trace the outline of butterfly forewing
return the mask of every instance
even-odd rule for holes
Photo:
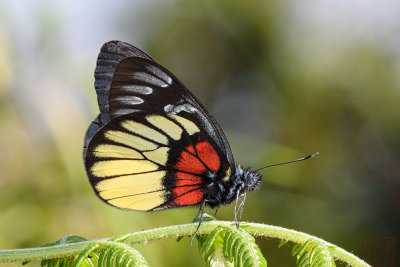
[[[149,59],[134,57],[129,57],[121,60],[114,73],[113,80],[111,87],[109,110],[112,118],[138,111],[153,112],[162,112],[176,114],[183,116],[189,119],[195,119],[199,122],[199,127],[203,128],[225,154],[225,156],[231,164],[234,169],[234,163],[233,156],[225,136],[217,122],[195,97],[175,76],[166,69],[154,61]]]

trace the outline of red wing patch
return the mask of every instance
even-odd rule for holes
[[[197,204],[202,201],[203,195],[202,184],[203,182],[201,177],[181,172],[176,172],[176,176],[177,178],[175,186],[173,193],[176,197],[174,201],[173,200],[173,205],[178,206],[184,206]]]
[[[175,166],[176,169],[179,170],[196,174],[203,174],[206,170],[205,166],[203,164],[197,157],[190,153],[186,151],[183,151],[180,156],[179,160]]]
[[[207,166],[210,170],[215,171],[215,172],[219,170],[220,166],[220,159],[217,153],[210,143],[206,141],[203,141],[196,144],[196,149],[199,157]]]
[[[195,150],[193,146],[191,145],[188,146],[184,149],[193,154],[195,154]]]
[[[201,176],[205,175],[208,170],[216,172],[220,169],[220,159],[216,151],[208,141],[202,141],[193,146],[189,145],[183,150],[175,166],[177,172],[175,173],[176,179],[172,192],[174,197],[173,206],[185,206],[198,204],[203,200],[203,187],[205,182]]]

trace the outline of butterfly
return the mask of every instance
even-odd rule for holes
[[[234,211],[235,221],[238,225],[247,192],[258,189],[262,181],[262,174],[249,168],[245,169],[235,163],[229,144],[219,124],[200,102],[174,75],[144,52],[130,44],[119,41],[110,41],[103,45],[99,54],[95,71],[95,86],[100,113],[90,125],[85,136],[83,153],[85,169],[92,187],[97,196],[109,205],[126,210],[153,211],[188,206],[200,206],[198,215],[201,223],[205,205],[214,208],[236,202]]]

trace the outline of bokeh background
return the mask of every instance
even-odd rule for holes
[[[398,1],[258,0],[239,0],[97,1],[3,0],[0,6],[0,249],[38,246],[56,240],[68,234],[80,235],[90,239],[111,236],[138,230],[190,222],[197,212],[197,208],[186,208],[150,213],[128,212],[115,209],[99,201],[92,192],[82,165],[82,142],[87,127],[98,112],[93,75],[98,52],[104,42],[115,39],[125,41],[141,48],[174,73],[196,94],[215,116],[224,129],[238,163],[256,168],[297,158],[319,151],[321,156],[311,160],[263,171],[265,184],[260,190],[248,195],[243,216],[244,220],[283,226],[316,235],[364,258],[370,257],[365,252],[365,239],[372,237],[393,237],[400,247],[400,52],[400,5]],[[137,247],[153,266],[204,266],[196,248],[186,239],[179,242],[173,240]],[[257,240],[270,266],[296,266],[288,246],[278,249],[276,240]],[[233,205],[219,209],[217,217],[224,220],[233,219]]]

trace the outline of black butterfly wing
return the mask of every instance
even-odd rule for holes
[[[101,122],[104,126],[110,119],[109,106],[109,99],[110,95],[111,87],[114,77],[113,75],[117,68],[119,63],[124,59],[128,57],[138,57],[147,59],[152,60],[152,58],[144,52],[137,48],[129,44],[123,42],[117,41],[111,41],[104,44],[100,51],[97,61],[95,72],[95,87],[98,98],[98,102],[101,114]]]
[[[197,118],[202,127],[210,136],[225,154],[227,159],[231,164],[233,169],[234,163],[233,156],[228,142],[221,128],[212,116],[202,105],[190,91],[171,73],[166,69],[157,63],[147,59],[134,57],[130,57],[122,60],[115,71],[110,96],[110,110],[111,118],[141,110],[149,112],[163,112],[181,115],[190,119],[193,116]]]
[[[207,185],[229,178],[235,167],[233,157],[226,138],[217,122],[195,97],[175,76],[140,50],[123,42],[113,41],[105,44],[100,52],[95,73],[95,84],[100,110],[99,116],[92,122],[85,137],[84,154],[85,167],[94,191],[103,200],[109,204],[124,209],[151,210],[200,204],[207,196]]]
[[[127,43],[119,41],[109,41],[103,45],[98,56],[95,72],[95,87],[100,113],[91,124],[88,129],[84,141],[84,149],[86,149],[87,144],[96,132],[103,126],[110,121],[109,102],[109,98],[113,79],[113,75],[120,61],[128,57],[139,57],[151,60],[153,59],[144,52],[137,48]]]
[[[221,128],[217,122],[213,117],[196,98],[175,76],[145,53],[139,49],[126,43],[117,41],[112,41],[103,45],[102,49],[99,55],[95,72],[95,86],[101,113],[93,122],[86,134],[84,147],[86,147],[93,134],[111,119],[123,115],[140,111],[177,114],[187,118],[190,120],[193,116],[197,118],[202,127],[213,140],[220,150],[224,152],[232,170],[235,169],[234,159],[228,142]]]

